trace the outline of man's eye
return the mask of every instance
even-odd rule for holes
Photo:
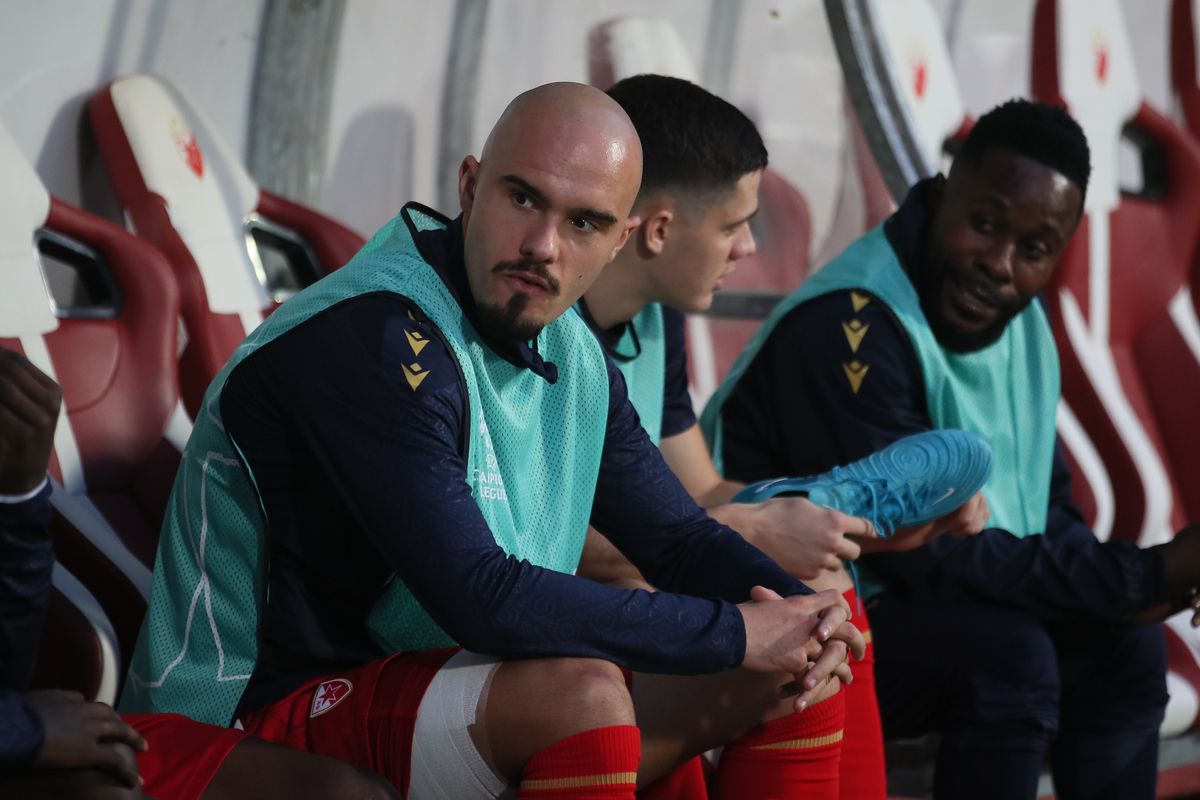
[[[513,200],[518,206],[525,207],[531,207],[533,203],[532,199],[526,194],[522,192],[514,192],[512,196]]]
[[[571,224],[578,230],[585,232],[591,232],[597,230],[597,228],[595,224],[589,220],[581,218],[578,218],[571,221]]]
[[[1030,243],[1025,246],[1026,257],[1032,260],[1040,260],[1044,258],[1048,255],[1048,249],[1040,243]]]
[[[994,231],[995,227],[991,218],[977,215],[972,217],[972,227],[977,231],[981,233],[990,233]]]

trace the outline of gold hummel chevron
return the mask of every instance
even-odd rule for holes
[[[843,322],[842,326],[852,351],[856,353],[863,339],[869,329],[869,325],[863,323],[856,318],[848,322]]]
[[[869,365],[863,364],[857,360],[847,363],[843,363],[844,370],[854,393],[857,394],[860,388],[864,378],[869,368]]]
[[[407,339],[415,355],[419,355],[422,349],[429,343],[427,339],[416,333],[405,331]]]
[[[422,370],[419,364],[414,362],[410,367],[406,365],[401,365],[404,372],[405,376],[414,392],[430,372],[428,369]]]
[[[869,296],[862,294],[856,291],[850,291],[853,308],[856,313],[869,303],[871,299]]]

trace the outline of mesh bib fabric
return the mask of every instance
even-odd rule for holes
[[[639,416],[642,425],[652,442],[657,446],[661,437],[665,387],[665,370],[666,366],[664,324],[661,304],[650,303],[631,321],[641,345],[641,353],[631,361],[613,360],[627,383],[629,398]],[[636,352],[631,331],[628,326],[618,346],[618,353],[629,354]]]
[[[991,525],[1021,536],[1044,532],[1049,498],[1050,478],[1056,434],[1055,421],[1060,388],[1058,357],[1046,314],[1036,301],[1010,322],[999,342],[978,352],[959,354],[945,351],[936,340],[922,312],[918,296],[880,225],[847,248],[843,253],[812,276],[774,310],[747,345],[702,413],[701,426],[719,471],[723,470],[721,408],[777,323],[798,304],[831,292],[855,289],[867,291],[889,307],[905,329],[922,366],[929,415],[935,428],[956,428],[984,435],[993,448],[996,464],[982,491],[992,511]]]
[[[544,329],[537,340],[540,354],[559,368],[555,385],[504,360],[484,344],[434,270],[419,255],[404,216],[421,230],[443,227],[442,222],[411,205],[375,235],[349,264],[289,300],[244,341],[208,389],[177,475],[157,553],[150,606],[142,627],[120,707],[127,712],[175,712],[212,724],[228,724],[257,661],[258,625],[263,605],[265,514],[251,473],[220,420],[220,395],[231,370],[254,350],[337,303],[370,292],[393,292],[412,300],[444,334],[463,373],[469,401],[468,481],[475,499],[499,546],[508,554],[548,569],[571,573],[577,568],[590,515],[607,424],[609,397],[608,375],[600,343],[572,309]],[[423,650],[453,644],[397,577],[388,584],[369,616],[368,627],[385,652]]]

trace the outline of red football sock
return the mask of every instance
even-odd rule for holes
[[[716,800],[789,800],[794,797],[809,800],[838,800],[839,759],[845,718],[845,692],[841,691],[798,714],[794,713],[754,729],[740,740],[724,749],[719,762],[712,796]]]
[[[863,634],[867,642],[865,658],[861,661],[849,660],[854,679],[851,684],[842,687],[841,694],[845,695],[846,718],[840,765],[840,800],[884,800],[887,795],[883,737],[880,713],[875,690],[873,646],[868,617],[856,610],[853,622]],[[852,588],[843,594],[852,609],[857,609],[857,596]]]
[[[678,767],[670,773],[636,793],[637,800],[708,800],[707,786],[702,756],[697,756]]]
[[[636,773],[641,757],[640,729],[623,725],[595,729],[574,735],[536,753],[523,769],[521,785],[516,797],[521,800],[635,800]]]

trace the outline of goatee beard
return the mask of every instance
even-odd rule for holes
[[[476,303],[477,318],[476,323],[483,335],[503,340],[527,342],[537,338],[543,327],[538,323],[521,318],[530,298],[524,293],[516,292],[505,305],[487,303]]]
[[[491,303],[476,303],[477,323],[483,334],[500,339],[527,342],[537,338],[544,326],[536,322],[521,318],[530,300],[530,295],[517,291],[503,306]],[[490,271],[495,274],[510,272],[527,273],[541,278],[546,285],[548,295],[557,296],[561,291],[561,285],[549,272],[543,264],[526,259],[513,261],[499,262]]]

